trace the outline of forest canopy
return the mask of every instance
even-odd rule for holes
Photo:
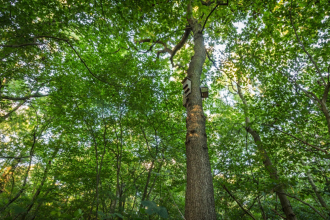
[[[330,17],[330,1],[325,0],[102,0],[0,0],[0,219],[62,219],[130,219],[134,220],[151,219],[219,220],[253,219],[290,220],[302,219],[307,220],[330,219],[330,118],[328,93],[330,89],[330,47],[329,43]]]

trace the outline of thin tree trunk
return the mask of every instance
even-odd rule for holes
[[[57,153],[58,153],[59,149],[55,149],[55,150],[51,158],[50,160],[49,158],[48,164],[46,166],[42,180],[39,187],[34,195],[32,200],[30,204],[27,206],[26,211],[23,215],[21,219],[25,219],[27,215],[28,215],[34,204],[41,192],[43,186],[46,180],[49,168],[50,168],[52,160],[53,160]]]
[[[29,164],[26,171],[24,179],[23,184],[20,191],[16,194],[14,198],[13,198],[5,205],[1,208],[0,209],[0,213],[1,213],[7,208],[20,197],[20,196],[24,191],[26,189],[25,186],[27,183],[28,175],[30,171],[31,167],[32,159],[34,151],[34,148],[37,140],[36,131],[35,131],[33,135],[33,142],[32,146],[30,150],[30,159]]]
[[[258,202],[260,209],[262,213],[263,219],[266,220],[267,220],[267,217],[262,206],[259,196],[258,198]]]
[[[157,179],[157,175],[156,175],[152,184],[147,194],[146,199],[148,200],[151,193],[155,185]],[[163,160],[159,167],[157,171],[157,173],[160,173],[161,167],[162,169],[163,162]]]
[[[115,128],[115,133],[117,141],[117,153],[116,151],[117,164],[116,169],[117,167],[116,178],[116,196],[115,200],[111,203],[111,212],[114,213],[116,208],[117,202],[119,200],[120,194],[120,182],[121,164],[122,155],[123,141],[123,133],[121,121],[121,114],[119,119],[120,129],[120,138],[118,135],[116,127]]]
[[[38,211],[39,209],[43,203],[44,202],[39,202],[38,206],[35,208],[34,214],[30,220],[34,220],[38,214]],[[45,198],[49,193],[51,190],[50,188],[44,195]]]
[[[263,163],[271,178],[275,180],[278,180],[279,178],[277,174],[276,168],[273,165],[266,151],[263,147],[262,144],[261,139],[258,133],[248,126],[246,129],[251,135],[253,137],[256,144],[258,148],[258,150],[261,155],[263,159]],[[275,190],[278,196],[283,210],[288,220],[296,220],[296,218],[291,205],[290,202],[285,194],[285,190],[284,190],[282,185],[280,183],[279,185],[276,190]]]
[[[153,160],[149,169],[146,183],[144,189],[144,190],[141,201],[143,201],[147,198],[148,192],[149,191],[147,191],[151,176],[151,173],[154,167],[154,160]]]
[[[322,206],[323,207],[329,211],[330,211],[330,210],[327,204],[323,198],[320,194],[318,189],[317,188],[309,171],[307,171],[306,174],[308,180],[315,194],[318,199],[318,200]],[[305,163],[302,161],[301,161],[304,166],[305,166]]]
[[[207,139],[205,128],[205,118],[203,110],[200,88],[200,79],[206,57],[206,53],[202,31],[202,27],[195,18],[189,17],[188,21],[194,37],[194,54],[188,68],[188,76],[191,81],[191,93],[188,97],[189,99],[186,105],[187,114],[186,123],[187,130],[185,143],[186,147],[187,167],[187,185],[185,203],[185,218],[188,220],[215,220],[216,218],[213,184],[211,169],[208,152]],[[188,15],[192,13],[191,4],[188,5]]]
[[[272,179],[277,180],[279,179],[276,169],[272,163],[268,155],[266,150],[263,147],[261,139],[258,133],[250,127],[249,128],[250,120],[248,116],[248,105],[246,101],[242,92],[241,87],[240,78],[238,78],[237,89],[238,94],[242,101],[244,105],[244,112],[246,116],[245,121],[246,119],[246,130],[253,138],[258,150],[261,155],[263,162],[264,165],[267,171]],[[280,183],[276,190],[276,192],[280,200],[281,205],[284,212],[288,220],[296,220],[296,217],[294,213],[291,205],[290,202],[285,194],[285,189],[284,191],[283,187]]]

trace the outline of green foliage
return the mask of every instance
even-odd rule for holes
[[[172,50],[180,41],[187,24],[187,1],[148,0],[132,1],[117,1],[107,0],[83,1],[79,0],[55,1],[26,0],[8,1],[0,0],[0,213],[0,219],[148,219],[162,218],[181,219],[185,211],[186,165],[185,145],[186,137],[186,114],[182,104],[182,82],[192,57],[194,44],[191,36],[173,59],[173,63],[183,67],[173,67],[167,53],[156,53],[164,49],[164,43]],[[262,209],[268,219],[281,219],[277,213],[284,215],[275,189],[281,185],[287,193],[300,199],[326,216],[329,210],[320,204],[307,176],[308,172],[320,194],[330,206],[329,145],[330,141],[326,114],[330,106],[327,92],[330,49],[329,42],[329,1],[249,1],[233,0],[226,6],[219,6],[209,15],[215,4],[208,6],[199,1],[192,1],[193,15],[203,25],[208,17],[203,33],[208,56],[203,67],[202,84],[209,87],[209,98],[203,100],[209,154],[213,175],[214,194],[218,219],[250,219],[223,187],[224,183],[240,203],[258,219],[262,219]],[[298,219],[323,219],[312,208],[291,197],[290,202]],[[261,144],[276,168],[279,179],[272,179],[264,165],[264,157],[260,151]],[[247,132],[246,127],[251,127],[259,134],[261,141],[257,141]],[[245,102],[238,95],[238,78]],[[325,112],[317,100],[324,98]],[[246,116],[251,121],[246,125]]]
[[[160,217],[165,218],[165,219],[169,217],[167,211],[167,209],[165,207],[157,205],[155,202],[151,201],[142,201],[141,204],[146,207],[146,210],[145,210],[148,215],[151,215],[155,213],[159,215]]]

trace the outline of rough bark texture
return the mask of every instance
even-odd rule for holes
[[[260,154],[262,158],[264,166],[272,179],[277,180],[279,179],[276,169],[272,163],[268,155],[266,150],[263,147],[259,134],[249,126],[250,120],[248,116],[248,106],[241,89],[240,84],[240,79],[238,79],[238,85],[237,90],[240,97],[244,105],[244,112],[246,116],[245,121],[246,119],[246,131],[252,136]],[[296,217],[294,213],[291,205],[290,202],[285,194],[285,190],[284,190],[282,185],[280,184],[275,190],[279,198],[282,208],[282,209],[286,216],[287,220],[296,220]]]
[[[187,182],[186,199],[185,216],[186,220],[215,220],[216,216],[214,200],[214,194],[211,169],[209,159],[207,143],[207,138],[205,130],[205,117],[203,111],[202,100],[200,90],[200,77],[202,72],[202,68],[205,61],[206,55],[203,36],[201,31],[202,29],[201,25],[194,19],[190,18],[188,21],[192,30],[194,38],[194,55],[189,65],[188,76],[192,82],[190,95],[186,106],[187,110],[187,114],[186,125],[187,129],[186,140],[187,172]]]

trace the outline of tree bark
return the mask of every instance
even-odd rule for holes
[[[188,97],[189,99],[186,105],[187,114],[186,123],[187,130],[185,143],[186,147],[187,167],[187,185],[185,203],[185,220],[215,220],[216,216],[214,198],[214,194],[211,169],[208,152],[207,139],[205,128],[205,117],[203,111],[202,101],[200,89],[200,78],[206,57],[203,34],[201,25],[194,18],[190,17],[188,21],[193,33],[194,39],[194,54],[188,68],[188,76],[191,80],[191,93]]]

